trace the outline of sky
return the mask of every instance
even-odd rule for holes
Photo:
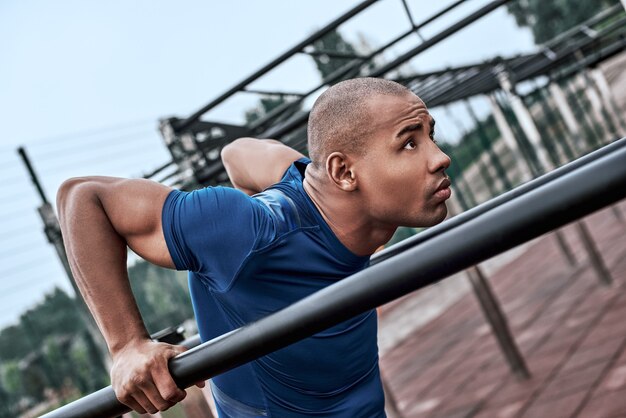
[[[0,328],[16,322],[22,312],[37,303],[57,285],[72,295],[71,287],[52,246],[47,242],[37,210],[41,202],[15,150],[24,145],[51,203],[61,182],[71,176],[92,175],[139,177],[171,159],[157,129],[159,119],[171,116],[186,117],[321,27],[359,3],[353,0],[290,1],[286,0],[243,1],[126,1],[60,0],[56,1],[4,0],[0,2],[0,127],[0,266]],[[502,7],[410,61],[411,69],[418,72],[477,62],[499,55],[506,57],[535,50],[530,31],[516,27],[514,20]],[[382,0],[339,29],[344,37],[355,44],[364,38],[371,47],[379,46],[409,27],[401,0]],[[298,56],[252,85],[256,88],[305,91],[320,81],[310,57]],[[239,95],[205,116],[211,120],[242,124],[244,110],[255,105],[255,96]],[[457,11],[425,28],[420,34],[426,39],[489,1],[469,0]],[[415,21],[422,21],[453,1],[407,0]],[[445,120],[445,113],[433,109],[439,131],[447,141],[459,136],[459,129]],[[389,52],[388,59],[419,42],[416,36]],[[474,99],[474,103],[485,113],[485,98]]]

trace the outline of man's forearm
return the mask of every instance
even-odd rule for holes
[[[58,206],[59,216],[68,258],[76,282],[106,341],[112,354],[114,354],[135,339],[149,339],[148,333],[143,323],[129,284],[126,262],[127,254],[127,245],[125,240],[117,233],[106,214],[97,194],[89,183],[77,180],[64,186],[59,193]]]

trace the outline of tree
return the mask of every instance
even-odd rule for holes
[[[524,27],[529,27],[532,31],[536,43],[541,44],[553,38],[563,32],[583,22],[607,7],[620,3],[620,0],[598,0],[594,1],[584,0],[556,0],[552,1],[538,0],[520,0],[507,5],[508,10],[515,18],[518,25]]]
[[[287,102],[284,96],[280,95],[272,96],[274,95],[266,95],[260,99],[258,104],[256,107],[249,109],[245,111],[245,115],[246,123],[249,124],[261,118],[276,108],[282,105]],[[301,106],[297,106],[297,110],[299,110]],[[289,113],[293,114],[294,112]]]
[[[334,72],[345,65],[354,58],[348,57],[337,57],[332,55],[332,53],[338,53],[354,55],[358,55],[354,46],[343,38],[343,36],[335,29],[313,43],[314,50],[323,53],[319,55],[313,55],[313,58],[322,78],[324,79]],[[329,52],[325,55],[323,52]]]
[[[353,59],[346,57],[337,57],[332,55],[333,52],[357,55],[356,49],[352,44],[345,40],[337,30],[333,30],[312,44],[314,51],[322,52],[311,56],[313,59],[322,79],[324,79]],[[245,111],[245,118],[247,125],[263,117],[268,114],[273,110],[289,102],[288,98],[282,95],[265,95],[259,99],[259,103],[254,107]],[[286,120],[303,108],[300,102],[285,110],[280,116],[280,120]],[[341,79],[350,78],[347,75]]]
[[[175,326],[194,316],[186,284],[185,274],[162,268],[144,261],[138,261],[128,269],[131,286],[143,319],[149,332],[154,333],[170,326]]]

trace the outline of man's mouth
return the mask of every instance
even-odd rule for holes
[[[436,198],[443,200],[447,200],[451,195],[451,191],[450,187],[451,183],[449,179],[445,177],[442,181],[436,190],[434,194]]]

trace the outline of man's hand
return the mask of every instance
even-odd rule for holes
[[[123,403],[139,413],[153,413],[166,410],[178,402],[182,401],[186,395],[185,391],[177,387],[168,369],[168,360],[187,350],[185,347],[173,345],[143,339],[137,342],[129,344],[119,351],[113,354],[113,365],[111,371],[112,386],[118,399]],[[201,382],[196,385],[203,388],[205,382]]]

